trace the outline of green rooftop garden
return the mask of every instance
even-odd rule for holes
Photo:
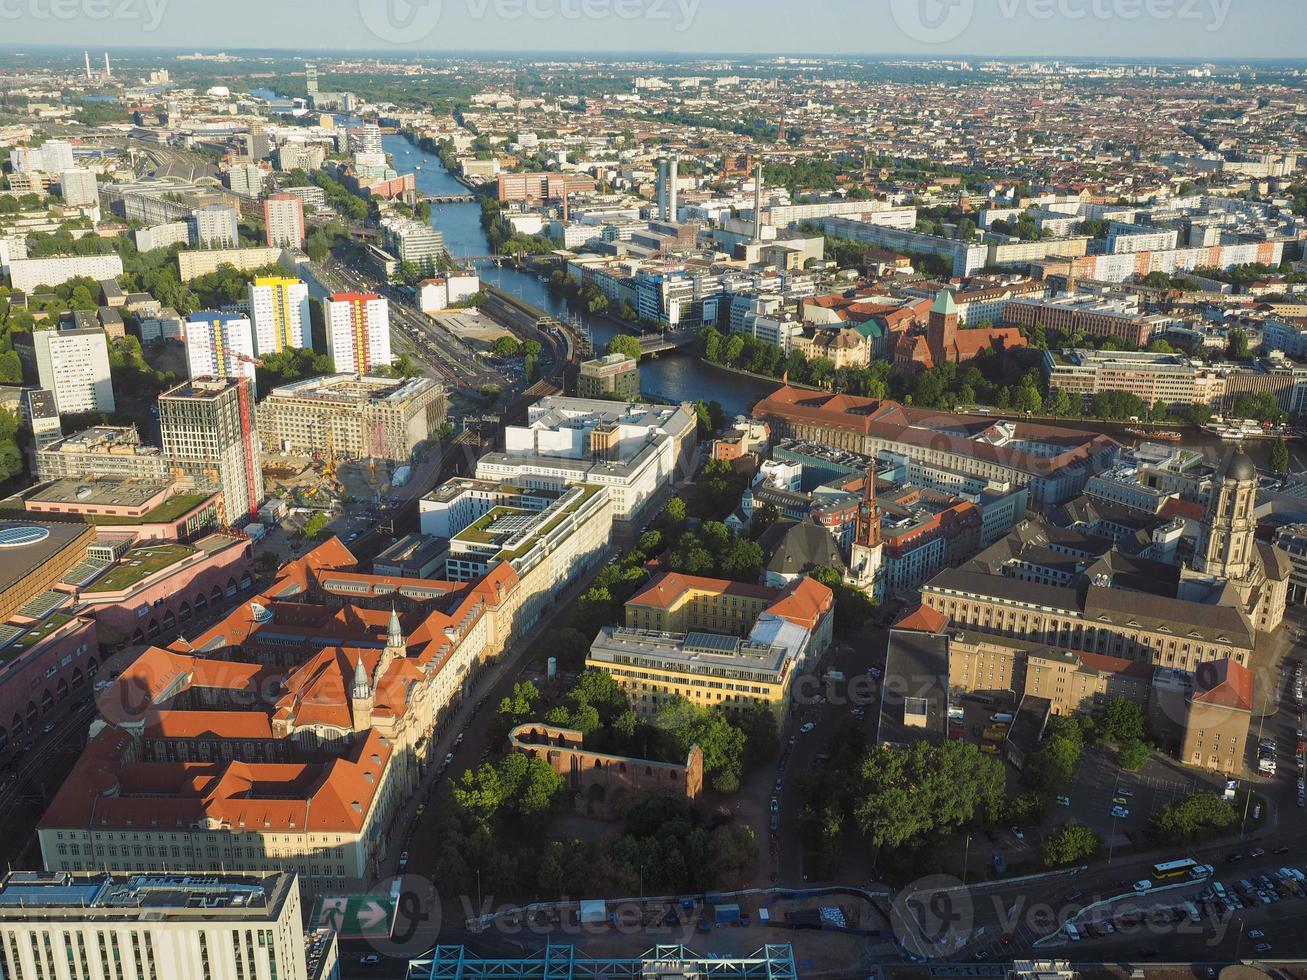
[[[126,554],[119,562],[112,566],[87,589],[91,592],[108,591],[118,591],[129,588],[148,577],[197,553],[196,549],[183,545],[169,543],[133,549]]]
[[[92,524],[101,526],[130,525],[149,523],[167,523],[177,520],[209,499],[211,494],[196,492],[177,493],[141,517],[123,517],[104,515],[87,515],[87,521]]]
[[[7,662],[19,656],[73,620],[72,617],[60,613],[56,613],[23,634],[14,641],[0,650],[0,662]]]

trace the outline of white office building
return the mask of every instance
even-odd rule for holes
[[[529,407],[526,426],[508,426],[504,431],[505,452],[492,452],[479,459],[475,476],[480,480],[509,481],[527,488],[557,488],[574,483],[603,485],[611,495],[614,521],[638,524],[659,507],[679,475],[693,474],[697,447],[696,416],[688,405],[652,405],[549,396]]]
[[[298,878],[283,872],[265,875],[119,875],[18,871],[9,873],[0,884],[0,975],[9,980],[266,980],[309,980]]]

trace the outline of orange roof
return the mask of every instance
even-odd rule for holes
[[[1253,674],[1248,668],[1231,659],[1201,663],[1195,673],[1196,686],[1191,700],[1195,702],[1234,709],[1251,711],[1253,704]]]
[[[152,722],[145,727],[146,738],[183,739],[214,738],[248,740],[268,740],[273,738],[268,715],[259,711],[162,710],[155,713]]]
[[[834,595],[829,587],[807,576],[801,576],[786,587],[778,599],[769,606],[766,611],[795,624],[811,630],[816,628],[822,617],[832,609],[834,604]]]
[[[668,572],[657,577],[643,590],[627,601],[628,606],[641,606],[663,609],[668,609],[689,591],[695,590],[722,595],[729,595],[770,601],[780,594],[778,589],[720,579],[689,575],[676,572]]]
[[[894,624],[893,628],[899,630],[922,632],[932,634],[941,634],[949,624],[948,616],[922,603],[908,612]]]

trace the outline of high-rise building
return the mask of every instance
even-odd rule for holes
[[[220,204],[209,204],[196,209],[192,212],[190,220],[195,244],[202,248],[215,249],[236,248],[239,244],[239,217],[236,208]]]
[[[306,94],[310,96],[318,94],[319,90],[318,71],[316,65],[306,63],[305,67],[306,89]]]
[[[380,366],[388,365],[392,362],[388,301],[378,294],[340,293],[333,295],[325,304],[325,316],[327,348],[339,373],[368,374]]]
[[[303,204],[297,196],[286,193],[278,193],[268,196],[263,203],[265,226],[265,241],[268,246],[303,248],[305,233]]]
[[[301,348],[310,345],[310,325],[308,291],[307,285],[297,278],[272,276],[255,278],[248,291],[254,334],[255,354],[260,357],[279,352],[287,348]]]
[[[264,495],[261,467],[261,444],[255,424],[254,381],[248,378],[198,379],[179,385],[160,396],[158,404],[162,447],[178,476],[199,488],[222,490],[225,523],[235,524],[256,513]]]
[[[622,354],[615,353],[596,359],[581,363],[577,386],[577,397],[587,399],[608,399],[620,401],[637,401],[640,394],[640,383],[638,367],[634,360]]]
[[[75,206],[98,204],[98,195],[96,175],[93,171],[75,168],[60,172],[60,193],[66,203]]]
[[[382,220],[380,227],[384,248],[403,263],[410,263],[418,268],[421,274],[433,275],[446,253],[442,234],[428,223],[401,217],[389,217]]]
[[[58,410],[61,415],[72,415],[84,413],[112,413],[116,409],[107,349],[107,338],[102,328],[38,329],[30,334],[17,334],[13,345],[28,371],[38,377],[39,387],[53,391]]]
[[[355,152],[369,154],[382,154],[384,151],[379,127],[375,124],[365,123],[352,132],[351,139]]]
[[[74,169],[75,164],[72,146],[67,140],[52,139],[45,142],[39,149],[41,165],[38,169],[48,173],[60,173],[66,170]]]
[[[265,172],[256,164],[236,164],[230,167],[227,175],[229,188],[232,192],[249,197],[258,197],[263,193]]]
[[[185,329],[185,343],[189,376],[192,380],[202,378],[243,377],[253,379],[255,375],[253,329],[250,319],[241,313],[206,311],[196,311],[189,316]]]
[[[293,873],[193,876],[13,871],[0,882],[0,975],[11,978],[150,980],[166,977],[172,980],[308,980],[299,881]],[[88,855],[88,863],[99,865],[101,860]],[[143,825],[153,820],[153,814],[142,816]]]

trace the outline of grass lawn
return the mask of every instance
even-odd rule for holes
[[[157,507],[140,517],[121,517],[105,515],[89,515],[87,519],[89,523],[102,526],[129,525],[148,523],[167,523],[178,519],[208,499],[212,495],[203,493],[179,493],[169,498]]]
[[[121,561],[113,566],[91,585],[88,591],[117,591],[128,588],[153,574],[197,553],[195,549],[184,545],[168,543],[134,549],[126,554]]]

